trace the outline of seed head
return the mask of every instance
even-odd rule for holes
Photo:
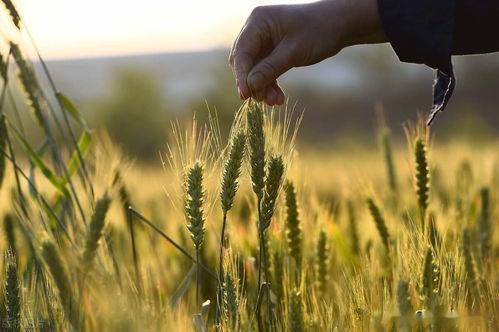
[[[110,197],[106,193],[96,204],[95,210],[90,222],[84,251],[82,255],[82,261],[84,269],[86,270],[90,269],[98,246],[99,241],[102,235],[102,231],[104,227],[105,219],[111,201]]]
[[[186,194],[185,209],[188,222],[188,230],[190,231],[192,240],[196,249],[199,250],[203,242],[204,234],[205,228],[204,230],[205,218],[204,220],[203,201],[204,193],[202,184],[203,180],[203,168],[199,162],[196,162],[188,171],[186,178],[185,185]]]
[[[225,212],[229,211],[233,205],[235,195],[238,189],[239,184],[238,179],[240,175],[241,171],[242,162],[244,155],[245,141],[245,137],[244,133],[240,132],[233,138],[228,159],[226,160],[222,180],[222,190],[220,195],[221,199],[222,210]]]
[[[249,137],[248,138],[250,157],[251,173],[252,187],[259,201],[263,196],[265,173],[265,136],[263,126],[264,123],[262,109],[255,103],[249,104],[249,109],[247,115],[247,121]]]
[[[260,226],[263,230],[267,229],[270,225],[271,219],[274,213],[276,202],[279,192],[281,186],[284,169],[284,165],[282,159],[279,155],[278,157],[271,157],[267,171],[268,175],[265,182],[265,191],[263,196],[262,205],[262,223]]]

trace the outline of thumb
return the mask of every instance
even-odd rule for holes
[[[295,53],[292,47],[281,42],[269,55],[256,64],[250,72],[247,81],[249,86],[253,93],[261,90],[276,80],[281,75],[293,67]]]

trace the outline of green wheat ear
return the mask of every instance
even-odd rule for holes
[[[420,215],[422,225],[423,225],[426,213],[428,207],[429,193],[429,169],[427,159],[427,155],[426,146],[422,139],[418,138],[415,142],[415,147],[414,149],[416,169],[415,175],[416,181],[416,189],[418,204]]]
[[[265,173],[265,141],[263,113],[260,107],[255,102],[248,105],[249,109],[247,115],[248,137],[250,164],[251,166],[251,177],[253,190],[260,201],[263,196]]]
[[[399,311],[400,315],[399,322],[399,326],[401,331],[409,331],[410,325],[409,317],[413,310],[411,302],[411,298],[409,290],[409,283],[405,280],[401,279],[398,283],[397,288],[397,304]]]
[[[2,185],[5,175],[6,167],[6,155],[5,155],[7,144],[7,131],[5,115],[1,114],[3,115],[0,115],[0,187],[1,189]]]
[[[395,168],[393,158],[393,154],[392,150],[390,130],[386,126],[381,129],[380,136],[380,141],[383,154],[385,162],[387,175],[388,179],[388,183],[391,190],[395,193],[397,190],[397,184]]]
[[[397,302],[399,311],[401,316],[406,316],[410,313],[412,312],[412,307],[410,294],[409,289],[409,283],[405,280],[401,279],[398,283],[397,288]]]
[[[463,247],[464,265],[466,276],[466,287],[468,292],[467,297],[467,305],[470,310],[474,307],[480,307],[480,299],[479,284],[478,275],[477,271],[476,266],[472,252],[472,243],[471,232],[467,227],[463,231],[463,241],[462,245]]]
[[[15,254],[12,250],[7,250],[5,257],[6,270],[5,287],[5,308],[7,317],[6,324],[8,326],[2,326],[8,331],[20,331],[21,315],[21,304],[19,284],[17,263]]]
[[[204,198],[204,192],[202,183],[203,181],[203,168],[199,162],[196,162],[188,171],[185,182],[186,194],[185,209],[188,221],[188,230],[190,231],[192,240],[197,251],[201,248],[203,242],[205,229],[204,227],[205,221],[203,206]]]
[[[275,247],[273,251],[272,250],[273,256],[273,260],[272,264],[273,270],[273,289],[278,300],[283,299],[284,295],[284,259],[282,249],[279,247]]]
[[[46,120],[43,115],[42,105],[40,99],[40,89],[36,75],[33,69],[27,62],[24,58],[18,45],[11,42],[10,45],[10,50],[13,57],[19,69],[19,76],[20,80],[30,102],[31,107],[40,126],[46,130],[47,130],[47,125]],[[49,137],[48,132],[46,133]]]
[[[221,200],[222,210],[225,212],[229,211],[233,206],[234,200],[239,184],[238,180],[241,173],[242,162],[244,157],[245,143],[246,138],[244,133],[240,132],[235,135],[232,141],[229,156],[225,163],[222,179],[222,188],[220,196]]]
[[[302,259],[302,233],[301,229],[298,209],[294,184],[290,181],[287,181],[284,187],[285,194],[286,200],[286,217],[287,239],[289,251],[291,256],[294,260],[298,271],[302,270],[301,269]]]
[[[440,291],[440,270],[434,256],[433,250],[430,246],[426,250],[425,257],[423,265],[421,288],[421,294],[428,309],[433,310],[436,305],[438,295]]]
[[[357,225],[357,218],[352,200],[350,198],[347,202],[348,220],[349,224],[349,228],[351,240],[352,251],[357,255],[359,255],[361,251],[360,248],[360,243]]]
[[[385,221],[378,207],[375,203],[372,198],[368,198],[367,201],[368,207],[372,217],[375,223],[383,243],[386,249],[389,250],[390,238],[387,226]]]
[[[482,259],[485,263],[489,256],[492,247],[491,243],[492,235],[492,225],[490,221],[490,193],[488,187],[483,187],[480,192],[481,200],[481,210],[479,218],[478,228],[479,238],[481,250]]]
[[[16,8],[11,0],[2,0],[2,1],[9,12],[10,15],[13,23],[19,30],[20,28],[20,16]]]
[[[7,248],[10,249],[15,255],[16,247],[16,241],[14,227],[14,218],[12,214],[8,213],[4,216],[4,223],[3,225],[7,244]]]
[[[225,312],[226,323],[233,328],[235,327],[237,321],[238,309],[238,302],[237,288],[236,284],[237,280],[234,280],[230,273],[225,273],[224,281],[223,294],[223,302],[224,304],[223,309]]]
[[[111,201],[110,197],[106,193],[96,204],[95,210],[90,222],[87,235],[84,251],[82,255],[82,264],[85,272],[86,271],[90,270],[95,256],[99,241],[101,237],[105,222],[105,218],[110,205]]]
[[[262,201],[261,214],[262,212],[262,223],[260,226],[263,230],[267,229],[270,225],[271,219],[274,213],[277,199],[281,185],[284,172],[284,166],[283,162],[282,157],[279,156],[275,157],[271,157],[269,163],[267,173],[268,171],[268,175],[265,182],[265,189]]]
[[[301,294],[295,287],[291,292],[289,300],[288,328],[288,332],[301,332],[305,331],[303,303],[302,299]]]
[[[320,296],[325,296],[326,292],[326,288],[329,280],[329,243],[328,236],[326,230],[322,229],[320,232],[319,237],[317,242],[316,253],[316,280]]]
[[[63,261],[55,244],[50,240],[46,239],[42,243],[41,253],[43,258],[49,269],[51,275],[54,280],[59,292],[59,296],[66,316],[71,323],[74,329],[78,329],[80,321],[79,307],[74,297],[69,277]]]

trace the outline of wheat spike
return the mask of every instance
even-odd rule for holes
[[[19,30],[20,28],[20,16],[16,8],[11,0],[2,0],[2,1],[9,12],[10,15],[13,23]]]
[[[7,131],[5,115],[1,114],[0,117],[0,187],[1,189],[2,185],[5,175],[6,167],[6,156],[5,156],[7,144]]]
[[[58,289],[61,302],[65,313],[74,328],[78,330],[79,324],[79,310],[78,305],[74,299],[74,298],[70,281],[68,274],[58,250],[55,244],[48,239],[43,241],[41,254],[46,263]]]
[[[481,210],[479,218],[478,226],[479,240],[481,251],[482,258],[484,262],[488,259],[491,249],[492,229],[492,225],[490,221],[490,196],[488,187],[483,187],[480,192],[481,200]]]
[[[294,185],[291,181],[287,181],[284,187],[285,194],[286,200],[286,216],[287,238],[288,246],[290,255],[294,260],[297,267],[298,271],[301,269],[302,259],[302,232],[300,224],[299,213],[297,203],[295,190]]]
[[[271,157],[269,163],[267,173],[268,171],[268,175],[265,181],[265,189],[262,201],[261,213],[262,215],[260,227],[263,230],[267,229],[270,225],[271,219],[274,213],[276,202],[279,192],[281,185],[284,172],[284,166],[283,162],[282,157],[279,156],[275,157]]]
[[[5,236],[6,237],[7,247],[9,249],[15,254],[16,248],[16,241],[14,229],[14,217],[9,213],[7,213],[4,217],[4,225],[3,223]]]
[[[262,109],[255,103],[251,103],[249,106],[249,110],[247,114],[248,134],[249,153],[251,169],[251,177],[253,190],[255,193],[259,201],[262,199],[264,186],[265,172],[265,136],[263,127],[264,123]]]
[[[16,63],[19,68],[19,77],[30,102],[31,107],[40,126],[46,130],[46,123],[43,114],[42,105],[40,99],[40,88],[35,73],[33,69],[27,62],[24,58],[18,45],[11,42],[10,45],[10,49]],[[49,134],[46,132],[47,136]]]
[[[347,202],[348,219],[349,223],[349,233],[351,238],[351,242],[352,250],[356,255],[359,255],[361,250],[360,249],[360,243],[357,225],[357,219],[353,203],[350,199]]]
[[[319,237],[317,242],[316,255],[316,276],[317,284],[320,296],[325,296],[328,284],[329,278],[329,242],[327,233],[323,228],[320,232]]]
[[[464,264],[466,275],[466,287],[468,292],[467,297],[468,308],[471,309],[474,307],[479,307],[479,297],[478,277],[475,263],[472,252],[472,244],[471,233],[469,229],[465,228],[463,231],[463,248]]]
[[[397,298],[398,308],[401,316],[407,316],[411,311],[412,313],[412,307],[409,290],[409,283],[405,280],[401,279],[398,283],[397,288]]]
[[[397,183],[392,151],[391,140],[390,130],[386,126],[381,129],[380,136],[381,145],[385,162],[387,175],[388,179],[388,183],[390,188],[395,193],[397,189]]]
[[[303,303],[302,299],[301,294],[295,287],[291,292],[289,302],[288,326],[288,332],[303,332],[305,327],[304,320],[304,316]]]
[[[233,276],[229,273],[225,273],[224,281],[223,294],[223,298],[224,306],[223,306],[225,313],[226,323],[233,328],[236,326],[237,317],[238,313],[238,301],[237,288],[236,284],[237,280],[233,280]]]
[[[273,253],[273,289],[278,299],[283,299],[284,293],[284,285],[283,281],[284,273],[284,266],[283,261],[284,259],[281,248],[274,248]]]
[[[426,250],[423,266],[421,288],[421,293],[423,297],[426,307],[433,311],[436,304],[436,302],[440,287],[440,271],[434,256],[433,250],[430,246]]]
[[[244,155],[245,141],[245,134],[239,131],[232,140],[229,156],[225,163],[222,180],[222,189],[220,194],[222,210],[225,212],[229,211],[233,205],[235,195],[238,189],[239,183],[238,179],[240,175],[242,163]]]
[[[385,221],[378,207],[375,203],[372,198],[368,198],[367,201],[368,207],[375,223],[383,243],[386,249],[389,250],[390,237],[389,234]]]
[[[88,271],[91,267],[95,256],[99,241],[102,235],[102,231],[104,227],[105,222],[105,218],[110,205],[111,201],[110,197],[106,193],[96,204],[95,210],[90,222],[86,239],[85,247],[84,251],[82,255],[82,263],[85,271]]]
[[[427,159],[426,150],[426,146],[422,139],[418,138],[415,142],[415,148],[414,148],[416,168],[415,176],[416,180],[416,190],[421,221],[423,224],[426,213],[428,207],[429,191],[429,169]]]
[[[3,327],[9,332],[20,331],[21,317],[20,313],[21,311],[21,303],[19,285],[20,283],[18,277],[16,255],[12,251],[8,250],[5,256],[6,269],[5,290],[5,306],[7,317],[7,319]]]
[[[188,221],[188,230],[190,231],[192,240],[196,249],[199,250],[202,245],[205,231],[204,226],[205,222],[203,206],[204,195],[203,184],[203,168],[199,162],[196,162],[188,171],[185,182],[186,195],[185,208]]]

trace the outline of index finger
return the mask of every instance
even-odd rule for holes
[[[249,98],[251,96],[251,92],[247,82],[247,76],[254,64],[255,60],[261,49],[263,37],[262,30],[256,23],[249,22],[244,26],[235,41],[230,53],[229,61],[236,79],[236,83],[239,89],[240,94],[243,99]]]

